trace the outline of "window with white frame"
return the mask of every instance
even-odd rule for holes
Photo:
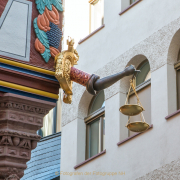
[[[89,1],[90,5],[90,20],[89,29],[90,33],[97,29],[104,24],[104,0],[91,0]]]
[[[146,60],[142,62],[137,69],[141,71],[136,74],[136,90],[140,99],[141,102],[145,110],[143,113],[145,120],[150,126],[151,124],[151,77],[150,66],[148,60]],[[137,98],[133,91],[130,95],[129,100],[129,104],[136,104],[137,102]],[[140,121],[140,115],[136,116],[132,116],[131,118],[131,122],[138,121]],[[129,131],[129,136],[132,136],[136,133]]]
[[[88,116],[85,118],[86,128],[86,159],[87,159],[101,152],[105,149],[105,142],[104,144],[105,138],[105,108],[104,91],[101,91],[93,98],[90,105],[89,110]]]
[[[43,122],[43,126],[38,132],[38,134],[42,137],[48,136],[49,135],[54,134],[61,131],[61,113],[62,97],[62,91],[60,88],[59,94],[59,98],[56,104],[56,107],[49,111],[49,113],[44,117]]]

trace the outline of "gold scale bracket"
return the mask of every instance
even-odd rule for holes
[[[55,58],[55,76],[59,82],[61,86],[61,87],[64,91],[64,95],[63,100],[65,103],[69,103],[69,105],[72,101],[72,94],[73,96],[72,89],[72,82],[70,76],[71,67],[72,67],[75,65],[77,65],[77,61],[79,60],[79,56],[77,52],[74,48],[74,40],[70,38],[70,41],[69,39],[67,40],[68,50],[62,52],[58,54]]]
[[[135,88],[136,86],[136,79],[133,75],[133,77],[130,81],[130,86],[126,100],[124,106],[120,107],[120,112],[125,115],[130,117],[129,118],[126,126],[130,131],[137,132],[142,132],[146,131],[149,127],[149,124],[145,122],[145,120],[142,111],[145,111],[141,103]],[[131,88],[133,90],[136,96],[137,100],[137,104],[128,104],[130,92],[131,92]],[[131,122],[130,123],[131,116],[135,116],[138,115],[140,114],[141,121]]]

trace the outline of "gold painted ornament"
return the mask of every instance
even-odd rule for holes
[[[126,126],[130,131],[135,132],[142,132],[146,131],[149,127],[149,124],[145,122],[145,121],[142,111],[143,113],[144,109],[137,94],[135,86],[135,82],[136,80],[134,76],[133,77],[130,81],[130,86],[126,100],[125,105],[121,107],[119,109],[121,113],[127,116],[129,116],[129,119]],[[137,104],[128,104],[129,96],[132,88],[136,96],[137,100]],[[135,116],[138,115],[140,114],[141,121],[131,122],[130,123],[131,116]]]

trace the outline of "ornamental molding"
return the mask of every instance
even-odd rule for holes
[[[0,108],[5,109],[7,108],[10,109],[18,110],[27,112],[34,113],[42,115],[44,115],[48,114],[49,110],[47,109],[37,107],[29,105],[19,103],[11,102],[0,102]]]
[[[61,40],[62,36],[62,32],[60,28],[58,26],[60,23],[59,18],[59,12],[63,11],[62,5],[62,1],[60,0],[37,0],[35,1],[37,9],[39,13],[38,17],[34,19],[34,29],[37,37],[35,41],[35,48],[41,55],[47,64],[52,55],[53,59],[58,53],[59,55],[59,50],[58,50]]]
[[[89,0],[89,3],[93,5],[94,5],[100,0]]]
[[[74,40],[72,39],[68,40],[67,39],[68,50],[60,53],[55,57],[55,76],[59,82],[61,87],[64,91],[64,95],[63,100],[65,103],[69,103],[70,104],[72,100],[72,83],[73,83],[70,76],[71,70],[71,69],[75,64],[76,66],[79,59],[79,57],[78,53],[74,48]]]
[[[29,139],[33,140],[38,141],[41,139],[41,136],[34,134],[26,133],[18,131],[3,130],[0,130],[0,136],[4,136],[4,135],[16,137]]]
[[[14,175],[10,175],[7,179],[6,177],[6,180],[20,180],[20,179],[16,174],[12,174]],[[19,173],[24,175],[24,173],[15,168],[11,169],[8,169],[13,172],[14,171],[17,173]]]
[[[24,137],[20,136],[20,137],[9,135],[0,135],[0,145],[3,146],[11,146],[18,147],[31,150],[36,148],[37,144],[37,143],[39,140],[40,139],[32,140],[28,139],[24,139]],[[4,154],[3,153],[3,151],[4,147],[0,147],[0,155]]]

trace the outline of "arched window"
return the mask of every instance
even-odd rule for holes
[[[93,98],[90,104],[89,110],[89,114],[88,115],[85,119],[86,127],[86,159],[87,159],[99,153],[104,150],[105,129],[105,106],[104,91],[101,91]]]
[[[136,75],[136,90],[140,99],[141,102],[145,110],[144,112],[143,110],[143,114],[145,118],[145,120],[150,126],[151,124],[151,77],[150,66],[148,60],[146,60],[142,62],[137,69],[141,71],[137,74]],[[129,102],[129,104],[135,104],[137,103],[137,99],[133,91],[130,95]],[[131,122],[138,121],[140,121],[140,115],[131,117]],[[132,133],[134,132],[129,131],[129,136],[131,136],[135,134],[136,133]]]

